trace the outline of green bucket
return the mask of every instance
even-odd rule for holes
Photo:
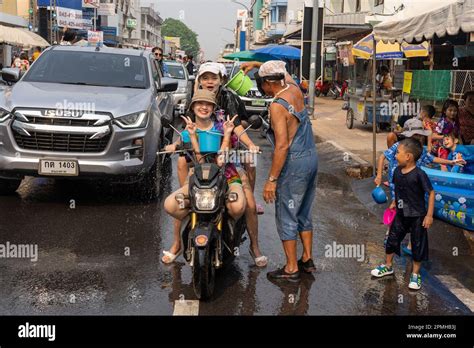
[[[250,91],[253,86],[252,80],[246,75],[244,73],[241,69],[226,85],[226,86],[234,91],[240,96],[244,96]]]

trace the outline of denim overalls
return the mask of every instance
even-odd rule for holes
[[[311,123],[306,108],[302,112],[298,112],[284,99],[278,98],[273,101],[280,104],[299,120],[299,126],[289,149],[286,160],[277,182],[275,209],[277,230],[281,240],[296,240],[300,232],[313,230],[312,219],[312,206],[315,196],[317,171],[318,167],[318,160]],[[274,149],[275,145],[275,137],[271,126],[267,133],[267,137]]]

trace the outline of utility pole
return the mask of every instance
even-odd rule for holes
[[[317,52],[317,46],[319,15],[319,0],[313,0],[312,20],[311,43],[310,66],[309,94],[309,109],[311,118],[315,118],[314,112],[315,108],[314,105],[315,93],[315,89]]]

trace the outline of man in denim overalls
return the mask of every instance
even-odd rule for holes
[[[274,149],[270,172],[264,188],[263,194],[265,202],[270,203],[275,202],[276,220],[277,230],[282,241],[287,260],[286,264],[283,268],[267,273],[270,280],[279,280],[298,281],[300,277],[300,271],[313,272],[315,268],[312,259],[312,238],[313,234],[312,215],[312,206],[315,196],[318,161],[312,128],[308,113],[304,104],[304,97],[300,89],[286,71],[284,61],[270,61],[263,64],[257,62],[243,63],[241,68],[246,72],[255,67],[260,67],[259,71],[256,75],[257,84],[261,93],[275,98],[269,108],[269,114],[271,126],[267,136]],[[299,234],[304,248],[302,257],[297,261],[297,240]]]

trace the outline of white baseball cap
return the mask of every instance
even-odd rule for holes
[[[217,67],[218,66],[219,67],[221,75],[223,76],[227,76],[227,70],[224,64],[220,63],[215,63]]]
[[[216,64],[217,63],[209,62],[201,65],[198,72],[198,78],[202,75],[207,72],[210,72],[214,74],[219,75],[221,72],[220,66],[219,68]]]

